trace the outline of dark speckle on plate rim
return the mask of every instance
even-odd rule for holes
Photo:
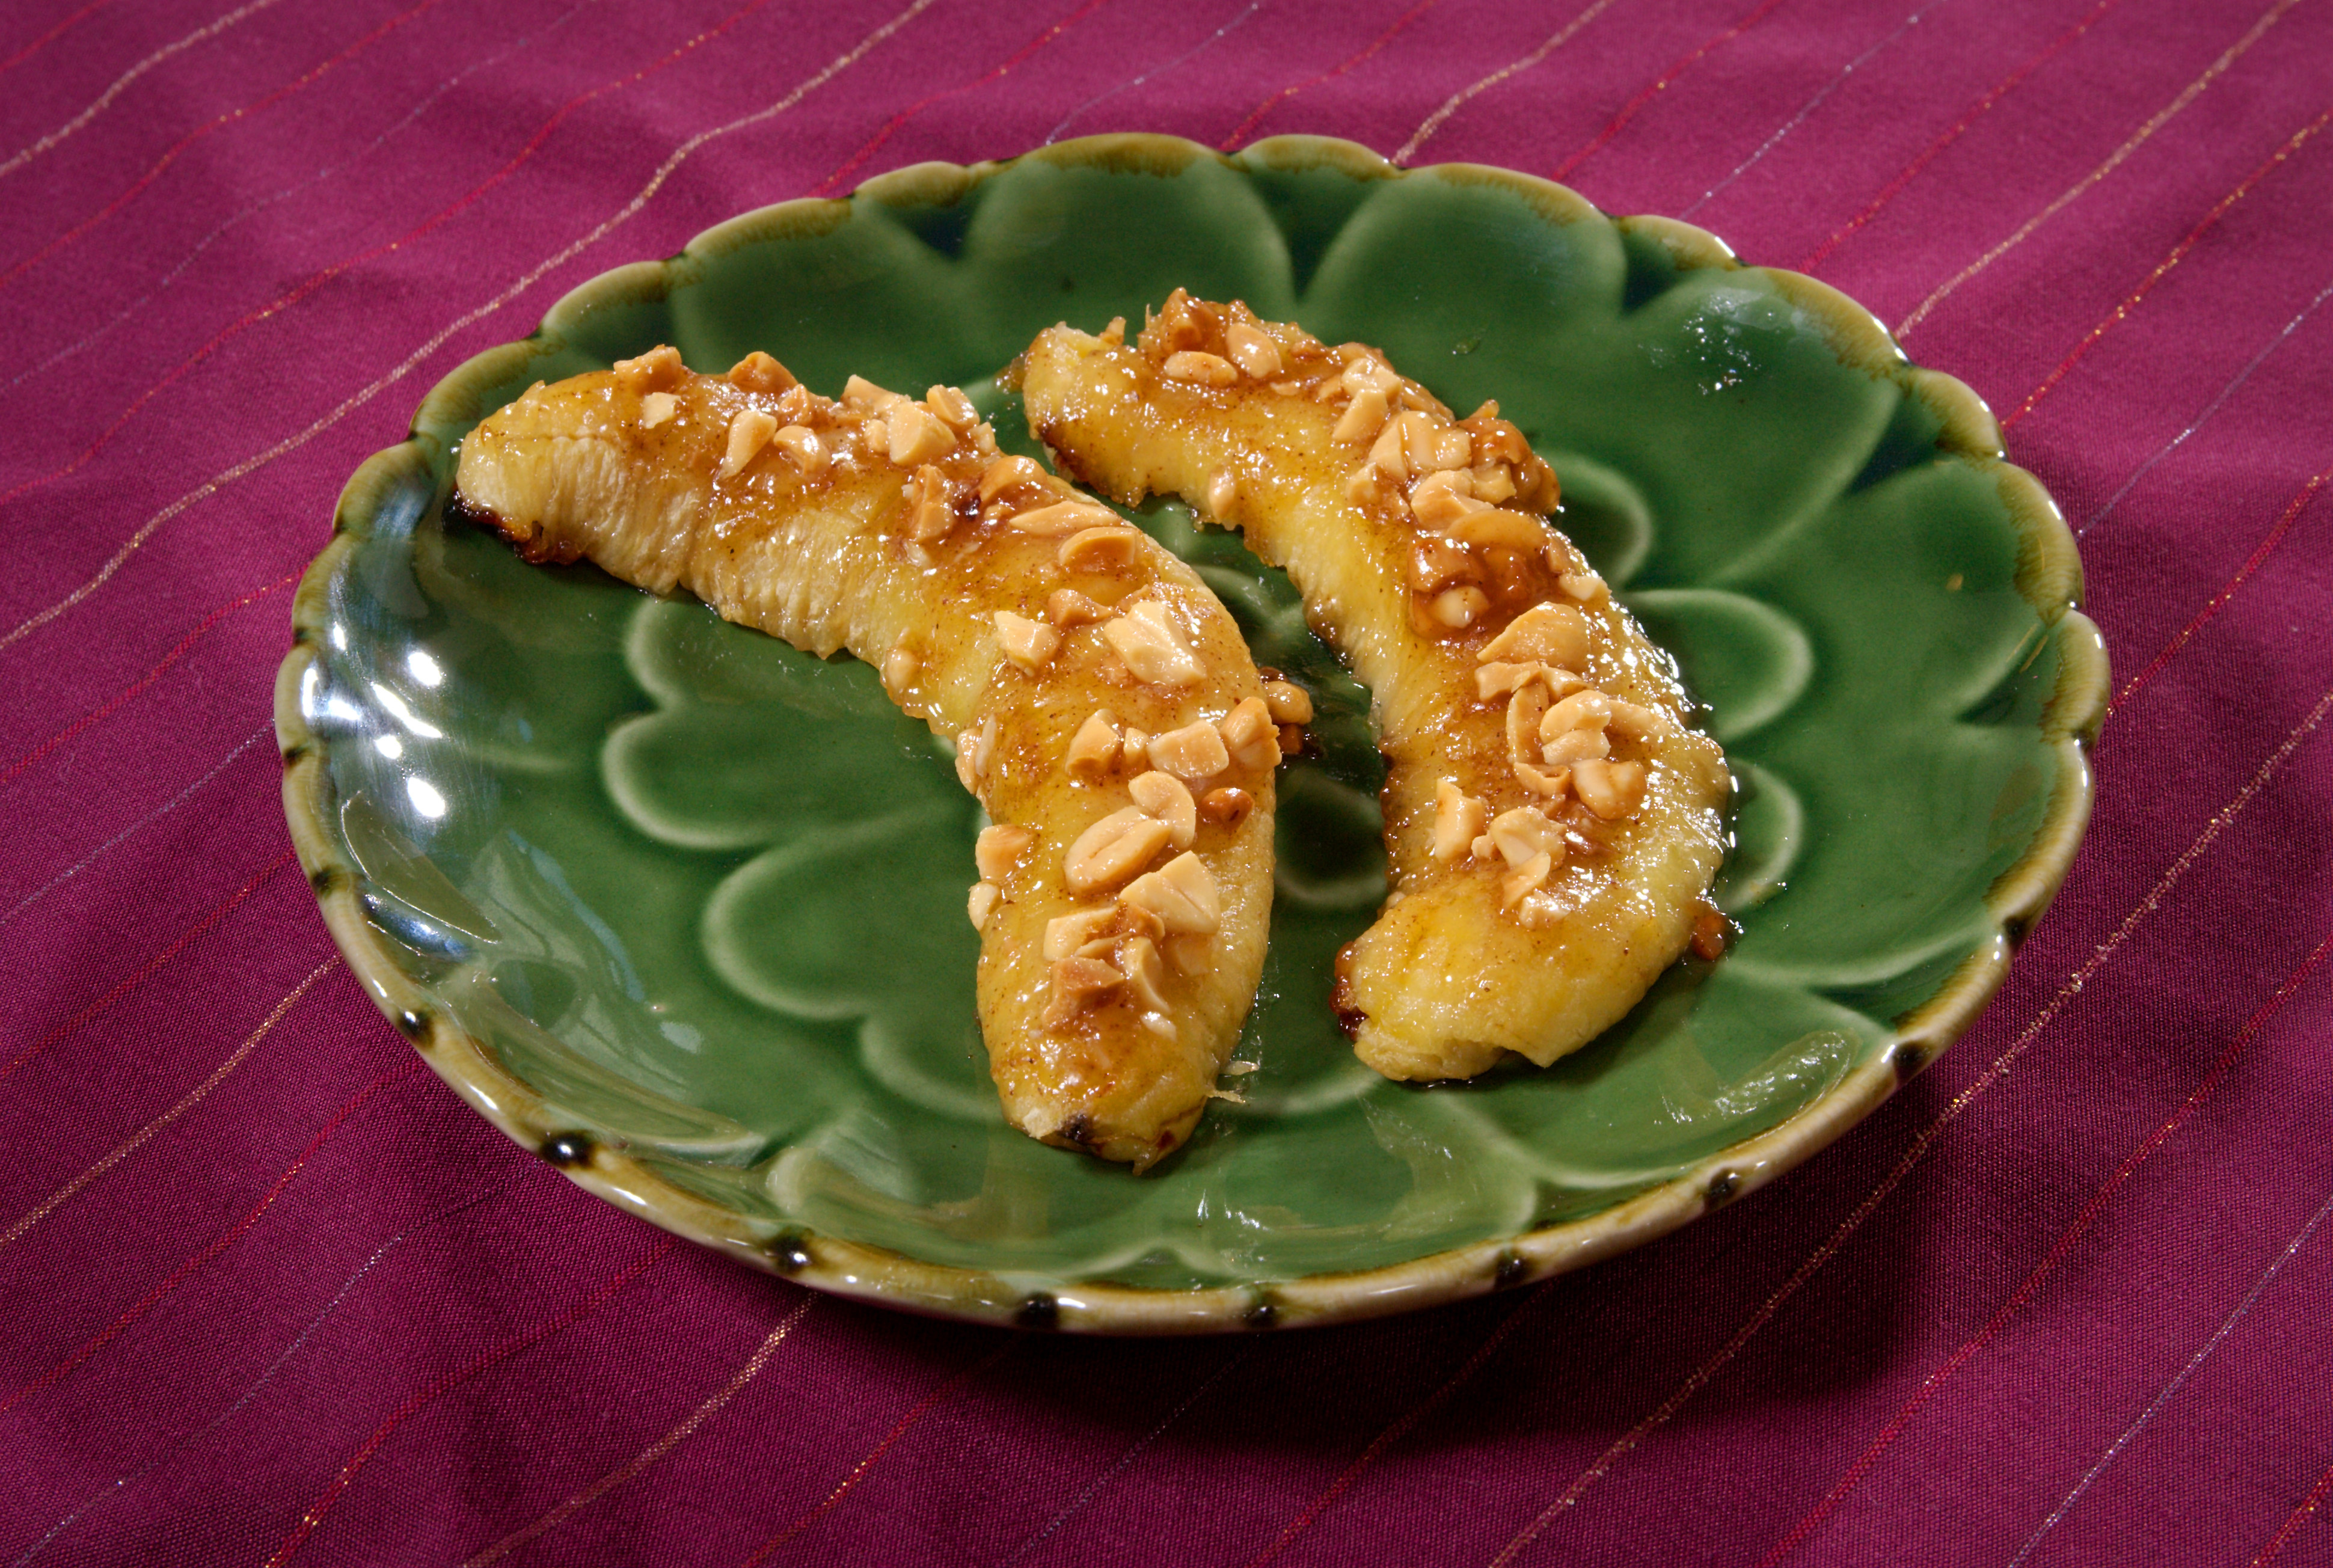
[[[552,1164],[564,1169],[589,1165],[594,1151],[593,1140],[581,1133],[567,1132],[553,1135],[545,1140],[541,1149],[542,1157]]]

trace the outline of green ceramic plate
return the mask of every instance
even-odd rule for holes
[[[1707,234],[1664,219],[1608,219],[1561,187],[1481,167],[1400,172],[1349,143],[1279,138],[1227,159],[1176,139],[1120,136],[1060,145],[1005,164],[903,169],[840,201],[793,201],[724,224],[671,259],[612,271],[560,302],[533,337],[472,360],[430,393],[408,440],[358,470],[301,593],[277,700],[290,826],[335,938],[389,1017],[475,1107],[595,1192],[667,1227],[816,1286],[947,1315],[1106,1332],[1190,1332],[1358,1319],[1528,1282],[1632,1246],[1760,1185],[1840,1134],[1967,1026],[2062,877],[2085,822],[2105,668],[2069,533],[2036,480],[2002,461],[1995,421],[1959,382],[1911,366],[1867,312],[1804,276],[1741,266]],[[1320,692],[1322,757],[1286,771],[1271,959],[1241,1055],[1262,1064],[1179,1156],[1147,1178],[1037,1145],[1004,1126],[989,1086],[972,1002],[975,941],[962,911],[977,818],[938,745],[889,707],[868,667],[820,660],[584,569],[538,570],[438,514],[463,433],[523,389],[669,341],[706,370],[763,348],[830,394],[853,371],[899,388],[963,382],[1025,444],[1018,409],[992,378],[1044,325],[1140,316],[1176,285],[1383,348],[1455,407],[1495,396],[1562,476],[1565,525],[1681,664],[1741,780],[1735,847],[1718,892],[1743,931],[1727,958],[1678,967],[1620,1026],[1557,1067],[1433,1088],[1388,1084],[1356,1064],[1328,1009],[1331,956],[1368,921],[1384,889],[1366,697],[1311,636],[1286,580],[1170,505],[1140,521],[1198,565],[1249,630],[1260,661],[1300,672]]]

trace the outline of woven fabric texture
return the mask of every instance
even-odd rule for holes
[[[2333,5],[2324,0],[1369,0],[1328,8],[1280,0],[20,0],[0,21],[0,1563],[1329,1564],[2333,1563]],[[2093,828],[2064,891],[1975,1031],[1858,1129],[1777,1185],[1658,1244],[1532,1289],[1389,1322],[1276,1338],[1121,1343],[975,1330],[816,1296],[667,1237],[581,1192],[467,1111],[374,1011],[336,956],[286,843],[268,708],[292,596],[344,478],[464,357],[523,333],[567,287],[744,210],[933,158],[969,163],[1082,133],[1138,128],[1230,148],[1282,131],[1342,135],[1413,165],[1473,159],[1560,178],[1609,211],[1674,214],[1844,289],[1987,399],[2077,529],[2115,674]]]

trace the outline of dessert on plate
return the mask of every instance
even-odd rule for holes
[[[1326,344],[1294,324],[1261,321],[1242,303],[1210,304],[1177,290],[1129,343],[1120,322],[1097,337],[1062,325],[1042,332],[1013,369],[1034,433],[1066,475],[1127,505],[1154,494],[1177,496],[1291,575],[1312,623],[1368,688],[1387,772],[1382,800],[1393,886],[1377,920],[1339,957],[1335,1004],[1363,1062],[1396,1079],[1466,1078],[1512,1052],[1544,1066],[1613,1024],[1714,918],[1704,898],[1723,857],[1730,778],[1719,746],[1695,729],[1673,660],[1647,639],[1578,550],[1547,519],[1558,502],[1558,478],[1492,402],[1462,418],[1367,346]]]
[[[1189,1139],[1244,1022],[1261,974],[1271,899],[1273,780],[1281,740],[1265,688],[1234,622],[1191,569],[1108,508],[1071,492],[1030,459],[1004,455],[963,391],[937,385],[916,399],[853,378],[839,400],[812,394],[767,354],[754,353],[721,377],[693,372],[663,347],[603,371],[531,389],[463,441],[450,512],[494,528],[535,563],[587,560],[651,592],[686,589],[725,616],[823,657],[842,649],[876,666],[893,701],[955,741],[957,774],[992,822],[979,835],[967,914],[982,935],[976,1003],[994,1081],[1008,1121],[1030,1136],[1145,1169]]]

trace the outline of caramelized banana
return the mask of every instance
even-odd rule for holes
[[[689,372],[669,347],[602,371],[534,389],[485,421],[462,445],[453,510],[498,530],[533,562],[588,560],[657,593],[685,587],[724,615],[823,657],[843,648],[877,666],[894,701],[955,740],[957,774],[994,822],[979,836],[968,914],[982,938],[976,999],[1004,1114],[1032,1137],[1145,1168],[1189,1138],[1243,1024],[1260,976],[1270,904],[1273,753],[1225,742],[1267,704],[1238,628],[1191,570],[1109,511],[1071,493],[1026,457],[1004,457],[961,390],[936,386],[917,401],[854,378],[839,402],[816,396],[758,352],[721,378]],[[1254,808],[1232,822],[1199,811],[1194,792],[1243,791]]]
[[[1718,746],[1692,729],[1672,660],[1648,641],[1576,548],[1545,521],[1558,498],[1557,477],[1492,403],[1463,419],[1362,344],[1329,347],[1294,325],[1260,321],[1243,305],[1198,303],[1178,290],[1130,346],[1119,323],[1098,338],[1061,326],[1042,333],[1016,368],[1032,429],[1070,476],[1128,503],[1152,493],[1177,495],[1291,574],[1312,621],[1368,687],[1388,772],[1382,799],[1394,887],[1378,920],[1339,956],[1335,1003],[1363,1062],[1397,1079],[1467,1078],[1513,1051],[1544,1066],[1615,1023],[1685,948],[1721,858],[1728,774]]]

